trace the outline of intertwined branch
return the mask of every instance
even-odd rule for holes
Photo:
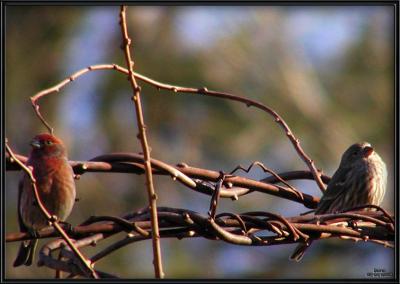
[[[272,195],[300,203],[306,207],[312,209],[318,204],[319,198],[299,191],[294,191],[291,188],[277,184],[283,179],[287,181],[301,179],[313,179],[311,172],[307,171],[293,171],[276,174],[281,178],[271,176],[259,181],[237,175],[231,175],[225,178],[222,188],[220,190],[220,197],[236,200],[241,196],[248,194],[255,191]],[[201,193],[211,195],[214,191],[212,183],[217,182],[220,175],[219,172],[209,170],[190,166],[185,163],[180,163],[174,166],[164,162],[151,158],[152,172],[156,175],[168,175],[173,179],[183,184],[188,188]],[[69,161],[76,175],[81,175],[87,172],[111,172],[144,174],[143,155],[132,153],[114,153],[105,155],[98,156],[88,161]],[[19,166],[16,164],[6,155],[6,166],[7,170],[19,170]],[[19,155],[15,155],[19,160],[23,162],[27,161],[27,157]],[[330,180],[330,176],[322,175],[322,180],[326,183]]]
[[[163,207],[158,207],[158,212],[161,238],[193,238],[202,237],[211,240],[222,241],[236,245],[255,246],[266,246],[304,242],[310,239],[316,240],[330,238],[339,238],[356,241],[373,242],[388,247],[393,247],[394,236],[395,232],[392,217],[382,212],[355,211],[342,214],[330,214],[317,216],[299,216],[286,218],[279,215],[267,212],[247,212],[240,214],[224,213],[218,214],[214,218],[186,209]],[[121,217],[99,216],[90,218],[81,225],[74,228],[71,235],[75,240],[75,246],[79,247],[94,246],[105,239],[118,234],[123,234],[118,241],[102,249],[89,259],[93,265],[113,252],[130,244],[151,238],[151,218],[148,208],[136,211]],[[70,277],[74,277],[83,273],[69,260],[74,257],[61,239],[56,239],[47,243],[40,251],[40,261],[43,265],[70,273]],[[26,232],[6,235],[6,242],[18,241],[32,238]],[[39,238],[47,238],[56,236],[54,229],[49,228],[39,233]],[[53,258],[52,253],[59,250],[64,260]],[[117,276],[102,272],[102,277],[115,277]]]
[[[298,192],[294,193],[290,187],[277,188],[277,182],[299,179],[313,179],[309,171],[296,171],[284,173],[273,173],[262,182],[235,175],[195,168],[183,163],[174,166],[151,158],[152,172],[156,175],[168,175],[188,188],[210,196],[210,213],[206,215],[186,209],[158,207],[158,215],[161,238],[189,238],[202,237],[212,240],[219,240],[236,245],[265,246],[296,243],[329,238],[338,238],[359,241],[369,241],[388,247],[393,247],[394,237],[394,218],[384,210],[374,206],[381,211],[358,211],[336,214],[297,216],[287,218],[271,212],[248,212],[237,214],[227,212],[216,215],[217,203],[213,202],[221,197],[236,199],[243,195],[256,191],[277,196],[302,203],[312,209],[318,204],[318,198]],[[73,229],[70,233],[76,247],[93,246],[105,239],[116,234],[126,233],[120,240],[96,253],[89,260],[92,265],[113,252],[135,242],[150,239],[152,234],[151,215],[148,207],[119,217],[109,216],[100,216],[92,217]],[[75,173],[81,175],[90,172],[115,172],[144,174],[143,155],[130,153],[118,153],[99,156],[85,162],[69,161]],[[60,238],[46,244],[40,251],[40,264],[51,268],[71,273],[69,277],[75,277],[83,275],[76,263],[69,260],[75,257]],[[13,158],[7,155],[6,160],[7,170],[18,170],[20,166],[14,159],[26,161],[26,156],[17,155]],[[32,238],[28,233],[9,233],[6,237],[7,242],[26,240]],[[49,238],[57,235],[54,229],[48,228],[38,232],[37,238]],[[117,277],[111,274],[97,271],[100,277]],[[59,250],[61,258],[55,259],[51,254]],[[328,182],[330,177],[322,175],[323,182]],[[354,208],[360,210],[364,208]]]

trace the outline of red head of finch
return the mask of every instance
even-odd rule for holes
[[[386,166],[379,155],[374,150],[368,142],[352,144],[343,154],[341,160],[339,167],[330,181],[316,209],[315,214],[324,214],[340,212],[360,206],[367,205],[379,205],[383,199],[386,190],[387,178],[387,173]],[[304,244],[300,244],[289,259],[299,261],[303,256],[306,249],[309,245]]]
[[[68,162],[66,149],[61,140],[56,137],[49,134],[39,134],[32,139],[31,144],[32,148],[26,165],[33,168],[33,175],[36,180],[36,184],[40,199],[44,206],[51,215],[56,215],[60,221],[64,221],[70,214],[74,204],[76,195],[73,170]],[[47,226],[48,226],[47,220],[36,202],[32,185],[28,175],[25,172],[19,183],[18,202],[18,219],[21,232],[33,233]],[[31,265],[37,241],[35,238],[34,240],[22,241],[17,257],[14,262],[13,266],[27,265]]]

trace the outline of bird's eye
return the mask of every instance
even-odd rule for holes
[[[46,140],[45,143],[47,145],[51,145],[54,143],[52,141],[48,140]]]
[[[352,153],[352,156],[355,156],[359,153],[356,151]]]

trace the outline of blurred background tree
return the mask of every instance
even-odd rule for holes
[[[129,33],[133,41],[133,55],[137,72],[165,83],[225,91],[257,100],[273,108],[284,118],[318,167],[331,176],[338,165],[342,153],[352,142],[370,141],[387,163],[389,171],[389,184],[383,207],[393,212],[394,204],[393,172],[394,154],[394,31],[393,6],[318,7],[289,7],[267,6],[237,7],[216,6],[166,7],[132,6],[128,8]],[[93,64],[110,63],[124,64],[118,20],[118,6],[6,6],[6,95],[6,134],[15,152],[27,155],[29,148],[28,142],[36,133],[46,131],[32,112],[29,98],[35,93],[60,81],[76,70]],[[142,84],[144,112],[153,157],[174,164],[182,161],[191,165],[218,170],[230,171],[238,164],[247,165],[257,159],[278,172],[306,168],[280,129],[268,115],[232,102],[202,96],[167,93]],[[161,243],[167,278],[363,278],[376,267],[394,272],[394,251],[372,244],[329,240],[315,243],[300,264],[287,260],[295,245],[268,247],[241,247],[202,239],[190,240],[163,239]],[[58,94],[47,97],[40,102],[42,111],[68,147],[70,160],[85,160],[104,153],[122,151],[139,152],[141,148],[137,140],[134,108],[130,101],[131,89],[124,75],[102,71],[88,74],[69,85]],[[117,215],[146,206],[144,177],[135,175],[86,173],[76,182],[79,200],[69,220],[74,226],[92,215]],[[128,278],[153,278],[151,242],[142,242],[118,251],[99,263],[97,268]],[[156,177],[155,184],[160,206],[188,208],[206,214],[210,197],[189,191],[164,177]],[[297,215],[305,210],[300,204],[255,193],[235,201],[221,200],[218,210],[236,212],[265,210],[277,212],[287,216]],[[53,278],[51,269],[33,267],[13,268],[12,263],[18,247],[18,243],[8,243],[6,247],[6,278]],[[16,198],[19,172],[6,172],[6,232],[17,231]],[[313,182],[296,182],[297,186],[304,192],[319,196],[320,192]],[[266,175],[259,170],[255,170],[247,176],[258,180]]]

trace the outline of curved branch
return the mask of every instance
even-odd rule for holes
[[[255,191],[269,194],[300,203],[308,208],[315,209],[319,201],[319,198],[301,192],[297,192],[282,186],[272,184],[254,180],[239,176],[229,176],[224,181],[225,186],[232,185],[227,188],[221,188],[221,197],[237,197]],[[86,172],[118,172],[143,174],[143,155],[132,153],[115,153],[96,157],[89,161],[69,161],[76,174],[80,175]],[[210,195],[214,192],[213,188],[198,182],[192,188],[192,183],[193,179],[199,179],[217,183],[220,172],[188,166],[187,164],[179,164],[175,166],[171,166],[155,159],[151,157],[151,163],[154,174],[164,175],[168,174],[171,175],[188,187],[199,192]],[[294,171],[292,176],[291,172],[287,172],[282,174],[278,173],[281,178],[294,179],[300,179],[302,174],[304,179],[308,179],[312,176],[310,172],[302,171]],[[18,168],[7,156],[7,170],[17,170]],[[23,156],[19,156],[22,161],[27,159]],[[279,182],[279,180],[269,179],[273,182]],[[323,176],[325,181],[330,177]],[[172,167],[176,173],[171,172]],[[237,188],[231,188],[232,186]]]
[[[53,130],[47,122],[43,118],[39,110],[38,100],[42,97],[51,93],[58,92],[60,89],[80,76],[90,71],[101,70],[113,70],[130,75],[134,79],[136,78],[157,88],[175,92],[194,94],[198,94],[208,96],[226,99],[242,103],[249,107],[253,106],[267,113],[273,117],[276,123],[284,130],[285,134],[291,142],[299,156],[308,167],[322,193],[325,192],[325,187],[321,178],[321,174],[314,165],[314,161],[310,159],[301,147],[299,139],[296,138],[287,124],[277,112],[261,103],[250,99],[223,92],[211,91],[207,90],[207,88],[193,88],[176,86],[162,83],[154,80],[132,71],[124,68],[115,64],[101,64],[87,67],[76,72],[67,79],[64,80],[55,86],[40,92],[31,97],[32,106],[33,106],[36,114],[49,130],[52,134]]]

